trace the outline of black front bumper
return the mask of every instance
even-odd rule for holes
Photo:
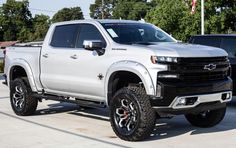
[[[176,97],[185,96],[198,95],[209,94],[227,91],[232,91],[232,79],[229,77],[225,78],[227,79],[215,81],[211,81],[206,83],[191,83],[177,82],[163,81],[165,80],[159,81],[157,83],[158,87],[160,87],[157,92],[158,96],[158,97],[155,98],[155,97],[150,100],[153,107],[166,107],[170,106],[170,105]]]

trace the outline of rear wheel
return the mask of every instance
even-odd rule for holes
[[[194,126],[205,128],[212,127],[216,125],[222,121],[225,115],[226,111],[226,107],[222,108],[214,110],[210,110],[197,114],[189,114],[185,115],[186,119]]]
[[[146,94],[144,89],[143,88],[135,87],[126,87],[121,89],[116,93],[111,101],[110,110],[110,115],[111,125],[113,129],[117,136],[124,140],[131,141],[137,141],[142,140],[149,137],[154,127],[156,118],[155,113],[150,104],[149,98]]]
[[[32,92],[28,82],[27,78],[17,78],[12,82],[10,92],[10,96],[11,106],[14,112],[18,115],[23,116],[32,115],[35,111],[37,107],[38,103],[38,101],[37,99],[32,97]]]

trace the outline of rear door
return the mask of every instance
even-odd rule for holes
[[[41,81],[44,87],[47,92],[56,92],[54,93],[63,92],[67,93],[71,91],[70,90],[69,84],[73,82],[73,81],[70,76],[71,71],[70,70],[73,65],[69,62],[75,50],[75,47],[77,36],[79,29],[79,25],[77,24],[69,24],[71,25],[66,25],[56,26],[49,46],[43,48],[41,55]]]

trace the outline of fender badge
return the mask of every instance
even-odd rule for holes
[[[104,77],[101,73],[98,75],[98,77],[101,81]]]

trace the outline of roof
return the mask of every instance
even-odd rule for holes
[[[140,23],[140,21],[127,20],[123,20],[111,19],[105,19],[101,20],[95,20],[101,23]]]
[[[196,37],[236,37],[236,34],[206,34],[204,35],[193,35]]]
[[[72,24],[81,23],[96,23],[94,22],[99,23],[140,23],[141,21],[125,20],[109,19],[103,19],[105,20],[99,19],[86,19],[84,20],[77,20],[69,21],[54,23],[56,25]]]
[[[19,41],[6,41],[4,42],[0,42],[0,47],[8,47],[13,45],[17,43]]]

